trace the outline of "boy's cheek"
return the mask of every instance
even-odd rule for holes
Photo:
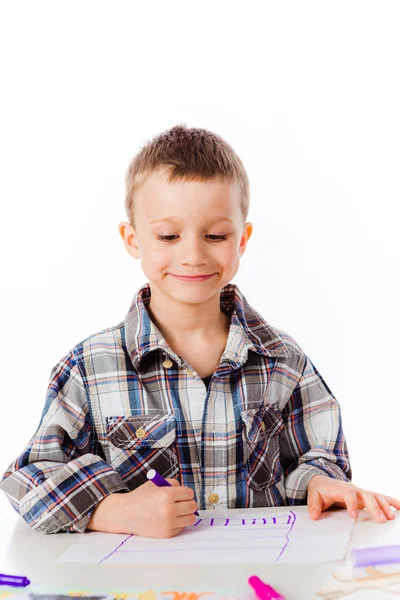
[[[159,251],[153,251],[149,253],[144,252],[142,255],[142,262],[143,268],[147,268],[148,272],[168,272],[168,268],[172,266],[167,258],[166,254]]]

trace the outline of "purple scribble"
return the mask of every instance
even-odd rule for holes
[[[294,512],[292,511],[291,510],[288,519],[288,524],[291,524],[289,531],[287,532],[285,536],[286,538],[286,542],[279,555],[275,561],[273,562],[278,562],[286,548],[289,542],[289,534],[290,534],[292,530],[296,520],[296,516]],[[293,518],[293,520],[291,523],[291,518]]]
[[[260,520],[259,518],[253,518],[252,524],[255,525],[253,524],[258,524],[258,523]],[[261,520],[263,524],[267,524],[267,522],[266,518],[262,518]]]
[[[251,522],[252,525],[256,525],[260,523],[261,520],[262,522],[262,524],[265,525],[267,524],[267,519],[265,518],[253,518]],[[247,523],[248,519],[244,518],[241,522],[242,525],[247,525]],[[274,522],[276,523],[276,519]]]
[[[127,538],[122,541],[112,552],[99,561],[99,564],[106,560],[121,548],[134,534],[130,534]]]
[[[214,524],[214,518],[211,518],[210,521],[210,526],[213,526]]]
[[[277,524],[275,523],[277,522],[275,516],[273,519],[273,524]]]
[[[225,523],[224,526],[227,526],[229,524],[230,520],[231,519],[227,518]]]
[[[200,519],[193,525],[195,526],[199,525],[202,521],[202,519]]]

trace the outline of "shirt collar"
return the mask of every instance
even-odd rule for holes
[[[220,298],[220,310],[231,317],[231,323],[227,343],[220,362],[237,368],[246,362],[249,349],[264,356],[273,357],[283,355],[290,355],[287,348],[278,332],[273,330],[260,314],[251,307],[236,284],[228,284],[221,289]],[[151,319],[146,306],[150,302],[151,294],[150,284],[146,283],[136,292],[125,320],[125,328],[126,344],[132,363],[136,370],[141,371],[140,364],[144,357],[153,351],[158,350],[167,355],[181,366],[185,363],[170,347],[157,327]]]

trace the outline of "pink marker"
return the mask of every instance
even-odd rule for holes
[[[251,576],[248,581],[249,585],[253,588],[259,600],[285,600],[285,598],[281,595],[273,588],[269,585],[260,580],[257,576]]]

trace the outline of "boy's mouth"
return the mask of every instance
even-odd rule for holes
[[[181,280],[186,281],[201,281],[206,280],[213,276],[215,273],[207,275],[202,275],[188,276],[184,276],[173,274],[171,273],[172,276]]]

